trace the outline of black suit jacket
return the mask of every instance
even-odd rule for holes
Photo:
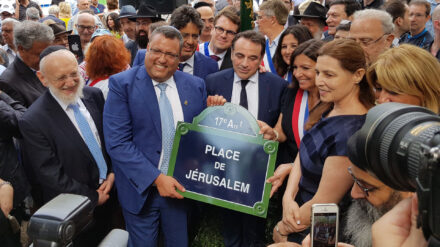
[[[23,136],[23,161],[27,172],[33,186],[33,194],[36,200],[45,203],[56,196],[61,193],[69,193],[85,195],[96,205],[98,197],[96,190],[99,185],[99,171],[96,163],[86,144],[70,119],[48,90],[30,107],[19,122],[20,131]],[[102,150],[104,157],[109,168],[107,172],[111,172],[110,160],[105,150],[105,146],[102,127],[102,116],[104,104],[104,97],[99,89],[91,87],[85,87],[83,91],[84,95],[83,102],[93,119],[99,133]]]
[[[4,91],[12,98],[20,103],[26,107],[28,107],[40,96],[47,90],[42,84],[36,75],[34,71],[30,68],[17,56],[12,63],[8,67],[0,76],[0,90]]]
[[[131,55],[131,59],[130,66],[133,66],[133,63],[138,51],[138,44],[134,41],[130,41],[125,44],[126,49],[130,52]]]
[[[219,70],[224,70],[230,68],[234,67],[233,66],[231,59],[231,48],[229,48],[226,53],[225,55],[222,63]]]

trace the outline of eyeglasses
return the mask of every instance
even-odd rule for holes
[[[152,55],[157,56],[161,56],[162,54],[166,56],[164,57],[171,60],[172,59],[178,59],[179,57],[179,55],[178,54],[174,54],[169,52],[164,52],[160,50],[151,48],[147,51],[151,52]]]
[[[354,175],[351,169],[351,167],[348,167],[348,171],[349,173],[352,177],[354,181],[364,193],[367,198],[369,196],[369,192],[371,192],[375,190],[376,189],[375,187],[371,188],[367,188],[366,186],[362,184],[362,182],[357,179]]]
[[[390,35],[387,33],[384,34],[375,40],[367,39],[361,39],[349,38],[351,39],[358,43],[360,45],[364,47],[367,47],[372,45],[376,43],[380,40],[386,35]]]
[[[95,27],[96,26],[91,26],[77,25],[77,29],[83,31],[87,29],[89,31],[94,31]]]
[[[410,13],[409,16],[409,17],[422,18],[423,16],[423,18],[427,16],[427,14],[414,13]]]
[[[224,33],[225,31],[226,33],[226,35],[230,37],[234,37],[237,33],[233,31],[229,30],[225,30],[224,28],[216,26],[215,29],[217,34],[221,34],[220,35]]]

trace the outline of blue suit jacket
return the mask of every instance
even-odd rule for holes
[[[193,75],[201,78],[204,79],[210,74],[214,73],[218,71],[218,66],[217,62],[210,58],[197,51],[195,53],[194,62],[194,66]],[[144,65],[145,56],[146,50],[142,49],[137,52],[137,53],[135,58],[133,62],[133,66],[142,65]]]
[[[160,173],[158,167],[162,146],[162,141],[160,113],[157,97],[151,80],[144,66],[136,66],[131,69],[110,77],[108,97],[104,109],[104,134],[106,142],[106,147],[114,165],[115,181],[121,206],[126,210],[134,214],[139,213],[143,206],[148,195],[150,187]],[[192,122],[193,118],[206,108],[206,90],[204,80],[182,72],[176,71],[174,76],[180,99],[185,122]]]
[[[268,72],[266,73],[259,73],[258,92],[259,92],[258,113],[258,119],[265,122],[273,127],[277,122],[281,109],[281,96],[283,91],[287,85],[287,81],[272,73]],[[222,95],[229,103],[231,100],[233,86],[234,74],[234,70],[231,68],[210,75],[205,79],[206,83],[208,95],[216,95],[214,94]],[[248,99],[249,102],[254,99]]]

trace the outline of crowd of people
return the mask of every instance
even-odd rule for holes
[[[26,225],[33,212],[62,192],[87,196],[94,206],[94,222],[74,240],[74,246],[96,246],[112,228],[123,228],[129,232],[128,246],[155,246],[159,240],[166,246],[189,246],[194,240],[208,208],[183,197],[178,191],[186,190],[175,178],[167,175],[177,121],[190,122],[206,108],[230,102],[245,108],[258,122],[263,138],[280,142],[274,175],[266,181],[271,184],[271,204],[280,204],[280,217],[271,231],[273,239],[266,239],[267,223],[263,218],[225,209],[215,211],[219,216],[224,246],[309,246],[312,204],[337,203],[340,210],[340,227],[338,239],[342,246],[397,246],[401,244],[423,246],[428,244],[413,221],[403,218],[405,234],[391,238],[393,227],[402,227],[389,221],[403,214],[412,216],[415,202],[413,193],[393,190],[364,167],[352,163],[347,154],[347,141],[364,123],[368,110],[376,104],[395,102],[425,107],[436,114],[440,114],[440,8],[436,1],[416,0],[335,0],[329,1],[253,0],[254,30],[241,30],[240,0],[199,0],[178,7],[168,15],[160,15],[154,6],[142,3],[138,6],[124,5],[119,10],[117,0],[107,0],[107,6],[92,0],[53,1],[45,17],[38,4],[31,0],[18,0],[1,5],[0,92],[0,242],[6,246],[28,246],[31,240],[26,236]]]

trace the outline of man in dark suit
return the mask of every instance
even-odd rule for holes
[[[232,67],[231,56],[231,48],[232,41],[235,36],[239,31],[240,25],[240,18],[235,11],[236,10],[232,7],[225,8],[217,14],[214,20],[214,29],[212,33],[211,41],[199,44],[199,51],[206,56],[210,57],[218,63],[219,70],[223,70]]]
[[[187,5],[184,5],[173,11],[169,24],[179,30],[183,38],[183,46],[180,58],[179,70],[199,77],[205,79],[207,75],[218,71],[217,63],[213,60],[196,51],[198,44],[198,39],[204,24],[200,17],[200,14],[193,8]],[[133,66],[144,64],[146,50],[141,50],[136,57]]]
[[[104,111],[104,128],[107,149],[112,160],[116,177],[115,181],[129,236],[129,246],[156,246],[158,231],[160,226],[164,235],[166,246],[188,246],[187,225],[187,217],[184,200],[179,200],[183,198],[176,190],[184,191],[183,187],[172,177],[166,175],[168,168],[175,128],[177,121],[191,122],[206,106],[206,92],[204,80],[177,70],[183,39],[178,30],[169,26],[163,26],[156,29],[151,35],[146,54],[145,66],[138,66],[110,77],[109,84],[109,92]]]
[[[35,72],[39,69],[39,55],[45,48],[51,44],[54,39],[54,37],[52,29],[46,25],[41,23],[30,21],[24,21],[14,26],[14,38],[18,54],[14,60],[2,74],[0,77],[0,89],[6,93],[12,98],[24,106],[28,107],[41,95],[47,90],[41,83],[37,77]]]
[[[107,219],[111,218],[107,206],[102,206],[109,198],[109,194],[114,182],[114,175],[111,171],[110,160],[105,151],[102,127],[102,114],[105,102],[101,91],[91,87],[84,87],[84,81],[80,79],[76,57],[62,46],[55,47],[49,47],[41,53],[45,55],[40,62],[41,67],[37,74],[44,86],[49,88],[28,110],[19,122],[19,127],[23,137],[23,162],[33,188],[33,195],[38,207],[62,193],[71,193],[87,196],[96,208],[94,213],[96,224],[88,231],[78,239],[78,246],[96,246],[110,229]]]
[[[251,114],[257,119],[265,122],[273,127],[276,123],[279,117],[281,104],[280,101],[283,90],[287,86],[287,82],[278,76],[271,73],[259,73],[258,70],[265,51],[265,39],[263,35],[254,31],[245,31],[237,35],[232,42],[232,53],[231,57],[233,65],[233,69],[229,69],[209,75],[206,80],[208,95],[222,95],[228,102],[239,104],[248,109]],[[265,246],[264,232],[265,228],[265,221],[261,218],[231,211],[226,211],[223,216],[224,222],[224,229],[223,231],[225,246]]]

